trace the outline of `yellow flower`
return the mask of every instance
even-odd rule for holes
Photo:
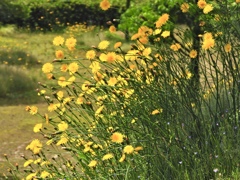
[[[39,132],[42,128],[42,123],[38,123],[40,124],[36,124],[33,129],[33,130],[35,133]]]
[[[105,106],[100,106],[95,112],[95,116],[98,116],[102,111],[104,107]]]
[[[115,42],[114,48],[116,49],[120,47],[121,47],[122,43],[121,42],[117,42],[116,44]]]
[[[107,57],[105,53],[101,53],[99,57],[99,59],[103,62],[107,61],[106,60],[106,56]]]
[[[39,164],[40,163],[42,159],[40,158],[39,158],[35,160],[34,163],[35,164]]]
[[[62,64],[60,68],[60,69],[62,72],[66,72],[68,69],[68,65],[66,64]]]
[[[64,92],[62,91],[58,91],[57,93],[57,97],[60,101],[63,97],[64,95]]]
[[[94,63],[93,61],[89,67],[92,69],[92,73],[96,73],[101,69],[100,64],[101,63],[94,61]]]
[[[160,29],[155,29],[153,33],[153,35],[157,35],[161,33],[162,30]]]
[[[206,32],[203,36],[203,40],[213,39],[211,38],[213,38],[212,33],[207,32],[207,34]]]
[[[46,90],[39,90],[41,91],[37,94],[40,96],[40,95],[44,95],[46,92]]]
[[[47,145],[51,145],[53,143],[53,139],[51,139],[47,141],[46,144]]]
[[[240,3],[240,0],[236,0],[236,3]]]
[[[128,98],[134,93],[134,89],[129,89],[123,92],[123,93],[126,98]]]
[[[62,122],[58,124],[58,127],[59,131],[64,131],[68,129],[68,124],[66,122],[62,121],[60,121]]]
[[[132,61],[136,60],[139,52],[138,50],[129,50],[125,56],[126,61],[127,60],[131,60]]]
[[[188,12],[189,8],[189,4],[187,3],[183,3],[181,6],[181,11],[184,13]]]
[[[49,73],[53,71],[53,65],[50,63],[45,63],[42,68],[43,73]]]
[[[82,86],[82,90],[85,91],[89,90],[89,86],[92,84],[88,81],[85,81]]]
[[[165,31],[163,32],[162,32],[161,36],[165,38],[169,36],[170,36],[170,31]]]
[[[43,166],[45,165],[49,165],[52,164],[48,161],[44,161],[39,165]]]
[[[224,48],[225,52],[227,52],[227,53],[231,51],[231,45],[229,43],[225,45]]]
[[[114,52],[108,52],[106,55],[106,61],[110,63],[113,63],[116,59],[117,56],[116,55]]]
[[[189,79],[193,76],[191,72],[187,70],[186,73],[186,79]]]
[[[130,154],[134,152],[134,149],[132,145],[128,145],[124,147],[123,152],[127,154]]]
[[[45,178],[51,178],[52,177],[50,173],[44,170],[43,172],[42,170],[40,177],[44,179]]]
[[[105,11],[109,9],[111,6],[111,5],[108,0],[102,0],[100,4],[100,8]]]
[[[178,43],[176,43],[170,46],[170,48],[174,51],[178,51],[181,47],[182,46]]]
[[[79,67],[77,63],[75,62],[71,63],[70,63],[68,67],[68,71],[69,70],[71,74],[77,72]]]
[[[63,87],[67,86],[66,78],[64,77],[59,77],[58,82],[58,86],[59,84],[62,88]]]
[[[146,36],[142,36],[144,37],[139,38],[139,42],[141,42],[143,44],[147,44],[148,42],[148,37]]]
[[[164,110],[161,109],[157,109],[151,112],[153,113],[150,114],[155,115],[160,113]]]
[[[152,51],[150,47],[146,48],[145,48],[142,53],[143,56],[148,57],[151,53]]]
[[[60,36],[58,36],[54,38],[53,43],[56,47],[57,46],[63,45],[64,41],[64,38]]]
[[[110,77],[109,82],[108,80],[108,85],[111,86],[115,86],[115,84],[119,81],[114,77]]]
[[[111,137],[112,142],[118,143],[122,143],[123,141],[123,135],[122,134],[118,132],[114,132]]]
[[[101,49],[105,49],[109,46],[110,42],[106,40],[103,40],[105,41],[101,41],[98,45],[98,48]]]
[[[56,145],[58,146],[59,145],[66,144],[68,141],[68,137],[67,139],[66,135],[62,135],[60,139],[57,143]]]
[[[35,178],[37,174],[37,171],[36,173],[32,173],[27,176],[26,179],[27,180],[33,180],[34,176]]]
[[[46,75],[48,79],[53,79],[53,77],[54,77],[52,73],[49,73],[47,74]]]
[[[205,14],[207,14],[213,10],[213,5],[212,4],[208,4],[204,7],[203,12]]]
[[[136,152],[144,149],[143,148],[142,146],[139,146],[135,148],[134,151],[136,151]]]
[[[197,56],[197,51],[195,50],[191,50],[189,54],[190,57],[192,58],[196,58]]]
[[[64,58],[64,54],[63,51],[59,50],[58,49],[55,53],[56,58],[59,59],[63,59]]]
[[[164,14],[160,17],[159,18],[156,23],[156,28],[159,28],[166,23],[169,19],[169,14],[165,14],[167,13]]]
[[[29,111],[31,115],[35,115],[38,111],[38,108],[35,106],[31,106],[30,109],[30,111]]]
[[[108,160],[114,157],[112,153],[107,153],[109,154],[104,155],[102,159],[104,162],[104,160]]]
[[[131,40],[135,40],[139,38],[140,36],[141,35],[137,33],[133,35],[132,34]]]
[[[42,146],[42,143],[37,139],[33,140],[26,148],[26,150],[30,149],[34,154],[38,154],[41,150]]]
[[[90,167],[95,167],[97,165],[97,161],[96,160],[92,160],[88,165]]]
[[[197,4],[200,9],[204,9],[204,8],[206,5],[207,4],[205,0],[199,0],[197,3]]]
[[[75,38],[71,37],[71,38],[66,39],[65,45],[67,46],[69,50],[72,50],[76,45],[77,40]]]
[[[113,25],[112,24],[109,28],[109,30],[111,33],[116,32],[116,27]]]
[[[206,50],[207,50],[214,47],[215,43],[214,39],[206,39],[208,40],[204,40],[203,43],[202,48]]]
[[[30,159],[26,161],[23,166],[26,167],[30,165],[33,161],[34,160]]]
[[[89,50],[88,52],[87,50],[86,57],[86,58],[90,60],[90,59],[94,59],[96,55],[96,52],[93,50]]]
[[[142,26],[138,28],[138,34],[143,37],[146,36],[151,35],[153,32],[154,31],[150,28],[146,26]]]
[[[127,156],[123,153],[120,159],[119,158],[119,162],[123,162],[125,159],[126,157]]]
[[[48,110],[49,112],[53,112],[53,111],[57,110],[57,109],[59,106],[59,104],[55,104],[51,103],[50,105],[49,103]]]
[[[101,73],[97,72],[96,72],[94,76],[94,79],[97,81],[101,81],[103,79],[103,75]]]
[[[79,96],[76,101],[76,104],[80,104],[78,105],[83,104],[84,99],[82,98],[84,97]]]

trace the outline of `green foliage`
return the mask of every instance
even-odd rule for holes
[[[179,9],[179,4],[182,2],[178,0],[167,1],[163,0],[152,0],[148,1],[143,1],[140,3],[133,1],[131,1],[131,6],[126,11],[121,14],[119,29],[123,31],[127,30],[132,33],[137,31],[139,27],[145,25],[149,27],[153,27],[155,25],[154,24],[161,14],[165,13],[169,13],[174,16],[170,17],[173,18],[177,18],[176,16],[178,15]]]

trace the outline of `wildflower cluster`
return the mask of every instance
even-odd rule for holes
[[[227,134],[233,141],[230,145],[223,132],[235,132],[232,128],[237,125],[239,114],[239,94],[237,81],[239,77],[239,44],[231,33],[240,34],[235,28],[221,33],[210,32],[208,27],[197,24],[199,32],[179,27],[173,29],[169,28],[171,23],[171,15],[163,12],[155,23],[153,27],[141,26],[136,33],[131,36],[131,49],[123,49],[122,42],[112,43],[106,40],[101,40],[98,45],[88,50],[83,58],[68,58],[58,51],[56,53],[57,60],[44,64],[42,68],[54,85],[50,86],[40,83],[41,87],[40,94],[46,101],[48,105],[47,112],[42,116],[34,106],[25,108],[32,115],[38,114],[43,118],[43,122],[35,125],[34,131],[42,134],[46,142],[42,143],[38,140],[34,140],[25,148],[33,152],[33,159],[28,159],[23,166],[31,168],[31,173],[26,175],[26,179],[40,178],[93,179],[156,179],[163,178],[170,179],[174,178],[187,179],[211,179],[222,175],[214,173],[216,168],[227,174],[233,173],[221,161],[225,160],[224,152],[230,152],[229,157],[240,156],[232,151],[237,147],[233,137],[239,137],[239,133]],[[219,21],[213,21],[210,16],[214,9],[214,5],[203,0],[199,0],[196,4],[184,3],[179,8],[183,13],[191,18],[196,9],[201,13],[200,20],[212,26],[219,26],[220,30],[225,30],[220,25],[220,21],[226,17],[219,16]],[[77,48],[77,41],[74,37],[70,37],[65,41],[63,37],[59,36],[52,41],[55,46],[61,46],[71,51]],[[99,6],[106,11],[111,5],[107,0],[103,0]],[[231,113],[226,115],[221,108],[226,106]],[[228,99],[226,105],[224,100],[219,98],[223,93]],[[238,162],[231,158],[231,165],[232,169]],[[201,78],[198,84],[193,81],[197,77]],[[231,95],[225,91],[235,91]]]

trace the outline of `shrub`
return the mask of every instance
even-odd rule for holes
[[[34,30],[47,31],[60,31],[64,29],[68,25],[82,24],[86,23],[87,26],[97,25],[98,26],[102,26],[107,27],[106,22],[115,18],[119,18],[120,14],[117,7],[112,8],[105,12],[99,10],[98,6],[93,3],[89,5],[80,2],[74,1],[73,2],[69,1],[58,1],[50,3],[29,3],[31,10],[29,18],[25,20],[23,24],[18,24],[21,26],[27,27],[31,30],[36,31]]]
[[[23,22],[28,16],[28,9],[24,6],[19,3],[17,3],[13,0],[9,1],[5,0],[1,0],[0,5],[0,22],[3,24],[14,24]]]

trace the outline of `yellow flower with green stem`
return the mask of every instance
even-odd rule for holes
[[[37,139],[36,139],[32,141],[26,148],[27,151],[29,149],[30,150],[35,154],[39,154],[42,148],[42,143]]]
[[[42,127],[42,123],[39,123],[35,125],[33,129],[34,132],[36,133],[41,131]]]
[[[34,106],[31,106],[29,112],[32,116],[33,115],[37,114],[38,111],[38,107]]]
[[[32,165],[30,164],[34,162],[34,160],[30,159],[28,160],[24,163],[23,167],[28,167],[26,166]]]

